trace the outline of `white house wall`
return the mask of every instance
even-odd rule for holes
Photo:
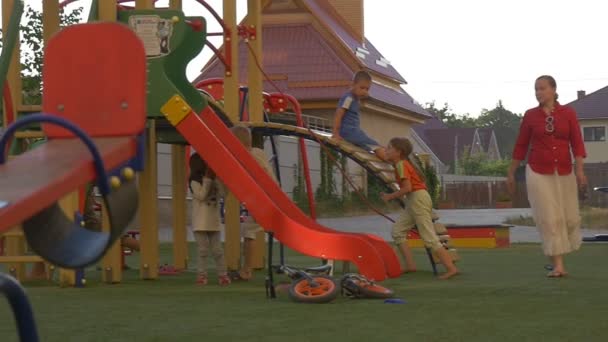
[[[603,141],[586,141],[585,146],[587,154],[587,158],[585,160],[586,163],[591,163],[608,162],[608,142],[606,139]],[[584,139],[584,127],[603,127],[608,130],[608,119],[600,119],[596,120],[579,120],[579,124],[581,127],[581,133]]]

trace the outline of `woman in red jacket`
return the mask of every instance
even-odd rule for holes
[[[576,114],[572,108],[557,103],[556,83],[553,77],[545,75],[539,77],[535,83],[535,91],[539,106],[528,110],[524,115],[514,150],[507,180],[510,192],[514,192],[514,175],[516,169],[529,152],[526,173],[527,192],[533,215],[541,236],[544,254],[551,258],[553,269],[547,277],[561,277],[567,275],[563,261],[563,256],[580,248],[582,240],[580,230],[580,220],[577,185],[582,189],[586,187],[587,181],[583,167],[583,160],[586,156],[585,148]],[[571,154],[575,159],[574,173]]]

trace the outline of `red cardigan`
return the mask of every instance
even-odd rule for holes
[[[554,123],[554,133],[547,133],[545,128],[546,124],[545,120],[547,115],[540,106],[526,111],[521,124],[519,134],[513,152],[513,160],[524,160],[530,146],[528,163],[535,172],[543,174],[553,174],[556,169],[559,175],[571,174],[572,170],[572,160],[570,149],[575,157],[587,157],[576,113],[571,107],[561,105],[557,102],[553,111]]]

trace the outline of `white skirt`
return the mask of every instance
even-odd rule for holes
[[[528,198],[531,206],[533,216],[541,237],[544,254],[548,256],[563,255],[579,249],[582,243],[582,238],[580,229],[581,219],[579,211],[578,192],[576,178],[573,172],[567,175],[560,175],[556,172],[552,174],[541,174],[534,172],[528,164],[526,170],[526,182]]]

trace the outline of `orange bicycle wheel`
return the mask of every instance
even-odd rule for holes
[[[327,303],[335,299],[339,293],[339,288],[333,278],[326,276],[319,275],[311,277],[315,283],[311,283],[307,278],[301,278],[294,281],[289,288],[289,295],[295,302],[310,303]]]

